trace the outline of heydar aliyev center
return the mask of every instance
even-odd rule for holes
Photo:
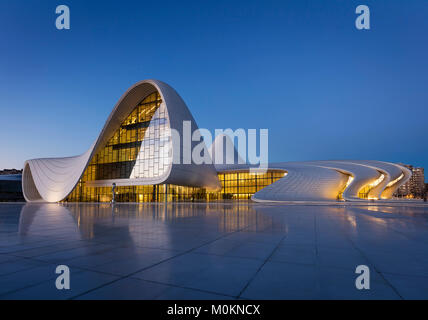
[[[378,161],[352,160],[292,162],[270,163],[267,170],[259,172],[250,171],[250,166],[245,164],[206,164],[186,163],[180,153],[181,161],[173,161],[174,154],[172,131],[183,134],[183,121],[189,121],[193,130],[198,128],[188,108],[175,90],[163,82],[155,80],[146,80],[135,84],[121,97],[108,118],[98,138],[85,154],[73,157],[32,159],[25,162],[22,181],[24,197],[29,202],[109,202],[113,200],[119,202],[207,201],[230,199],[251,199],[258,202],[309,201],[360,201],[390,199],[396,190],[410,178],[411,172],[406,168],[397,164]],[[220,141],[224,136],[216,138],[210,149],[210,155],[213,159]],[[186,147],[191,149],[195,141]]]

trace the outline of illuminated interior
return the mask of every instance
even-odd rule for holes
[[[338,194],[337,199],[342,200],[343,200],[343,194],[348,187],[352,182],[354,179],[355,178],[351,175],[347,175],[348,177],[347,183],[345,185],[342,189]],[[343,173],[342,171],[341,173]]]
[[[124,186],[117,186],[115,189],[115,202],[163,202],[166,200],[169,202],[184,201],[209,201],[207,192],[202,188],[201,188],[161,184],[159,185]],[[74,193],[65,200],[69,202],[112,202],[112,187],[87,187],[77,186],[73,192]],[[167,194],[167,199],[164,198]]]
[[[404,178],[404,174],[402,172],[399,177],[389,182],[383,191],[381,195],[382,200],[383,199],[387,199],[388,198],[383,196],[384,192],[391,188],[392,187],[396,185],[400,180]]]
[[[221,191],[215,192],[207,192],[205,188],[201,188],[173,185],[169,184],[132,186],[117,186],[115,190],[115,201],[120,202],[164,202],[165,200],[169,202],[194,201],[209,201],[235,199],[238,200],[249,200],[253,194],[265,187],[273,183],[286,175],[286,172],[282,170],[269,170],[264,173],[251,173],[247,170],[243,171],[222,172],[218,174],[222,187]],[[112,187],[95,187],[85,186],[85,182],[82,179],[65,201],[70,202],[108,202],[112,201]]]
[[[158,177],[165,173],[170,164],[171,132],[168,123],[168,115],[165,107],[158,92],[155,92],[140,102],[124,121],[103,149],[98,152],[92,159],[77,185],[71,193],[64,201],[71,202],[112,202],[112,180],[119,179],[150,178]],[[217,174],[223,188],[218,192],[208,192],[203,188],[160,184],[154,185],[116,186],[115,191],[115,201],[122,202],[206,201],[228,199],[250,199],[253,194],[281,178],[287,173],[282,170],[270,170],[258,173],[249,173],[249,170],[225,172]]]
[[[377,200],[377,198],[375,197],[370,197],[369,194],[371,190],[377,186],[384,180],[385,176],[384,174],[380,173],[380,176],[375,180],[368,184],[367,184],[360,189],[358,193],[358,197],[362,199]]]
[[[415,182],[411,170],[402,165],[371,160],[340,160],[292,162],[279,162],[272,164],[269,171],[250,175],[249,163],[236,164],[242,162],[237,151],[232,149],[235,163],[210,163],[208,153],[215,154],[216,150],[228,153],[230,145],[224,145],[224,134],[218,135],[209,149],[199,135],[203,130],[195,134],[198,127],[185,103],[174,89],[164,82],[156,80],[143,80],[131,86],[116,104],[96,140],[87,151],[77,156],[67,157],[31,159],[25,162],[22,177],[22,190],[25,200],[29,202],[93,201],[108,202],[112,200],[133,202],[188,201],[203,200],[252,199],[257,202],[272,201],[324,201],[345,198],[350,201],[379,197],[391,199],[396,191],[406,196]],[[288,172],[288,176],[279,182],[282,177]],[[417,185],[418,190],[422,190],[422,185]],[[390,175],[396,180],[390,182]],[[114,184],[116,189],[112,197]],[[260,138],[265,134],[260,131]]]
[[[401,175],[397,178],[396,179],[389,182],[386,187],[388,188],[393,186],[394,185],[404,177],[404,175],[402,172]]]
[[[107,143],[105,147],[94,156],[84,173],[82,179],[83,182],[96,180],[117,179],[140,178],[152,178],[160,176],[167,170],[169,164],[170,132],[168,125],[168,118],[165,106],[162,102],[160,95],[157,92],[150,95],[140,102],[134,110],[129,115]]]
[[[247,170],[245,171],[225,172],[217,174],[221,183],[222,188],[218,195],[220,199],[250,199],[253,194],[282,178],[286,175],[286,172],[282,170],[269,170],[264,173],[251,173]]]
[[[158,92],[149,95],[137,105],[106,144],[107,145],[93,157],[77,185],[65,201],[111,201],[111,187],[91,187],[89,182],[116,179],[147,178],[155,178],[163,175],[167,170],[170,164],[171,134],[168,122],[168,115],[165,107]],[[131,187],[117,187],[118,194],[144,194],[153,193],[153,191],[141,190],[129,191]],[[139,201],[132,196],[122,196],[133,200],[128,201]],[[144,199],[149,197],[143,195]]]

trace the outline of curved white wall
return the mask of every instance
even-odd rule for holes
[[[318,200],[335,200],[340,192],[345,201],[365,201],[358,197],[358,193],[364,186],[378,182],[369,192],[369,198],[389,199],[400,186],[410,179],[411,173],[408,169],[396,164],[378,161],[349,160],[288,162],[270,164],[268,169],[279,169],[287,171],[288,175],[256,193],[251,197],[256,201],[295,201]],[[99,136],[89,150],[82,155],[73,157],[33,159],[25,162],[22,181],[24,197],[28,202],[55,202],[63,200],[72,192],[92,158],[100,151],[140,101],[154,92],[159,92],[168,114],[169,127],[177,132],[183,138],[183,121],[189,121],[193,131],[199,129],[187,106],[175,90],[163,82],[155,80],[146,80],[133,85],[120,99],[109,116]],[[217,191],[221,186],[217,176],[217,171],[248,169],[248,164],[214,164],[184,164],[183,152],[180,152],[177,163],[171,162],[167,171],[155,178],[140,178],[91,181],[87,185],[96,186],[110,185],[114,182],[118,185],[147,185],[165,183],[201,187]],[[230,161],[225,153],[226,146],[232,142],[226,137],[224,144],[219,142],[225,136],[218,137],[209,150],[214,157],[216,152],[221,154],[220,158],[226,163]],[[238,153],[234,150],[232,162],[243,162]],[[200,142],[192,141],[185,151],[191,150]],[[170,158],[178,155],[173,147]],[[380,182],[379,177],[384,177]]]
[[[382,174],[384,179],[371,189],[369,193],[369,197],[380,199],[390,199],[397,188],[408,180],[411,174],[409,170],[397,164],[375,161],[343,160],[335,161],[288,162],[271,164],[269,166],[270,169],[281,169],[289,172],[285,177],[266,187],[253,195],[252,200],[261,202],[268,201],[327,201],[336,200],[339,192],[343,191],[343,199],[347,201],[368,201],[358,197],[358,193],[361,188],[376,181]],[[232,170],[237,167],[221,166],[222,171]],[[387,187],[388,183],[395,180],[401,176],[400,180],[396,181],[393,186]],[[349,176],[353,177],[352,183],[346,186]]]
[[[55,202],[60,201],[67,197],[75,187],[93,156],[97,154],[105,145],[126,118],[137,105],[141,101],[150,94],[158,91],[168,112],[170,129],[175,129],[183,137],[183,121],[190,121],[193,132],[198,126],[184,102],[174,89],[159,80],[144,80],[132,86],[120,99],[112,111],[95,143],[82,155],[73,157],[59,158],[31,159],[25,162],[22,182],[24,198],[29,202]],[[199,165],[182,163],[183,153],[180,153],[180,163],[172,163],[165,174],[154,179],[119,179],[102,182],[110,184],[114,182],[118,185],[137,185],[167,183],[181,185],[204,187],[211,189],[219,189],[220,185],[214,166],[210,164]],[[192,142],[192,147],[199,142],[197,142]]]

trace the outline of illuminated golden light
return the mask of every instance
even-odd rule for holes
[[[161,107],[162,101],[159,92],[154,92],[142,100],[127,117],[106,144],[91,160],[77,185],[64,201],[99,202],[111,202],[111,187],[91,187],[90,182],[95,181],[134,178],[151,178],[161,176],[167,169],[170,163],[169,154],[168,154],[170,143],[162,140],[170,137],[170,130],[166,120],[168,116],[165,107]],[[119,186],[116,191],[120,201],[139,201],[138,190]],[[158,197],[153,197],[154,192],[152,185],[143,201],[149,201],[154,198],[159,201]],[[148,155],[140,158],[140,154]],[[161,142],[153,144],[157,141]]]
[[[369,196],[370,191],[376,187],[385,179],[385,175],[381,173],[379,177],[375,180],[368,184],[364,186],[359,190],[358,197],[364,199],[374,200],[378,200],[378,198],[377,197]]]
[[[385,178],[384,174],[381,174],[378,179],[377,179],[371,183],[367,185],[370,187],[373,188],[380,184],[384,179]]]
[[[216,193],[212,193],[213,198],[222,199],[250,199],[253,194],[282,178],[288,173],[283,170],[278,170],[273,169],[261,172],[239,171],[220,172],[218,176],[222,186],[221,192]]]
[[[392,186],[404,177],[404,175],[402,172],[401,175],[397,178],[394,180],[389,182],[386,187],[390,187]]]
[[[396,184],[398,182],[404,177],[404,175],[402,172],[399,177],[389,182],[385,188],[384,191],[389,188],[390,188]],[[381,195],[381,198],[384,199],[388,199],[388,197]]]
[[[168,143],[151,157],[153,143],[147,143],[153,140],[169,138],[170,134],[166,121],[167,115],[163,107],[160,94],[156,92],[147,97],[137,105],[106,144],[91,160],[80,181],[65,201],[76,202],[112,202],[112,186],[94,186],[94,181],[112,180],[116,179],[140,177],[151,177],[158,176],[164,173],[169,164]],[[202,188],[168,185],[168,193],[164,185],[117,186],[115,190],[115,201],[120,202],[156,202],[171,201],[208,201],[226,199],[250,199],[253,194],[282,178],[288,173],[284,170],[270,169],[266,171],[249,172],[249,170],[235,171],[219,173],[218,177],[222,185],[221,191],[215,192]],[[156,129],[152,135],[149,124],[156,121]],[[139,159],[139,153],[150,154],[148,158]]]
[[[354,178],[351,174],[351,177],[350,175],[346,184],[345,189],[351,184],[354,179]]]
[[[354,180],[354,176],[350,175],[348,175],[348,179],[346,184],[342,190],[340,191],[337,197],[339,200],[343,200],[343,194],[347,188],[352,182]]]

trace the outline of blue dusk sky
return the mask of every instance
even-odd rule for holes
[[[114,105],[127,88],[139,80],[152,78],[162,80],[174,87],[187,104],[200,127],[212,130],[219,128],[269,129],[269,161],[287,161],[341,159],[369,159],[407,163],[428,168],[428,1],[363,0],[225,1],[60,1],[0,0],[0,124],[1,146],[0,168],[22,168],[24,161],[31,158],[77,155],[86,151],[97,137]],[[55,29],[55,7],[61,4],[69,5],[71,13],[71,30]],[[357,30],[355,26],[355,9],[360,3],[369,6],[371,15],[371,30]]]

